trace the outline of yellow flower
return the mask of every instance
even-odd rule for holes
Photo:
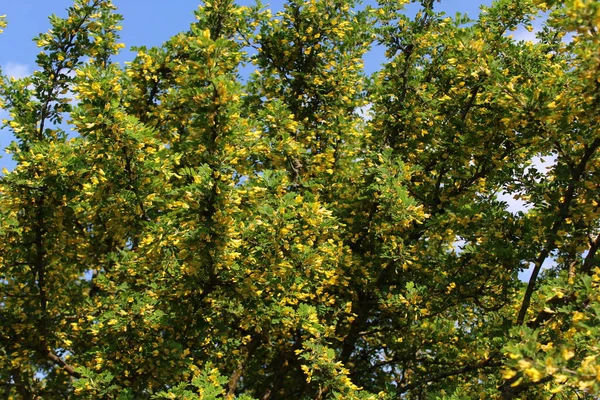
[[[525,374],[527,374],[532,381],[536,382],[542,379],[543,376],[542,373],[535,368],[531,367],[533,368],[528,368],[525,370]]]
[[[508,380],[512,378],[516,375],[516,371],[514,371],[510,369],[505,369],[501,371],[502,377],[504,379]]]
[[[573,314],[573,322],[576,323],[585,319],[586,318],[584,314],[582,312],[576,311]]]
[[[575,354],[574,353],[572,350],[565,348],[562,351],[562,355],[564,359],[564,360],[568,360],[574,357]]]

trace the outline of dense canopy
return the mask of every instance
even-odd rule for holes
[[[421,0],[405,11],[406,0],[382,0],[367,7],[351,0],[289,0],[277,14],[262,6],[242,7],[229,0],[206,1],[196,12],[197,22],[159,47],[140,47],[131,63],[117,63],[120,18],[110,0],[76,0],[64,18],[51,16],[51,30],[35,38],[41,49],[34,74],[21,79],[3,77],[0,83],[0,107],[11,115],[3,122],[15,141],[8,147],[17,166],[0,177],[0,397],[10,399],[333,399],[594,398],[600,394],[600,3],[594,0],[500,0],[482,9],[478,19],[444,15],[433,0]],[[535,41],[516,41],[510,32],[533,27],[534,18],[540,27]],[[380,70],[367,75],[362,59],[386,51]]]

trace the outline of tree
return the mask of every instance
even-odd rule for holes
[[[590,0],[498,0],[474,21],[461,14],[451,18],[436,10],[433,0],[422,0],[414,18],[402,12],[407,1],[380,0],[378,6],[361,8],[353,0],[290,0],[276,16],[262,6],[241,7],[228,0],[207,1],[196,13],[197,22],[158,48],[138,48],[135,59],[123,66],[115,62],[120,17],[109,0],[75,0],[66,18],[51,17],[52,30],[35,38],[42,50],[32,77],[3,80],[0,86],[1,107],[11,113],[5,125],[16,137],[9,148],[18,167],[4,172],[0,182],[0,385],[5,398],[37,399],[252,398],[406,398],[410,399],[515,398],[591,398],[600,393],[599,327],[600,61],[600,4]],[[508,34],[543,13],[547,17],[535,43],[512,40]],[[373,45],[385,49],[386,60],[379,71],[368,77],[361,62]],[[510,212],[499,194],[508,193],[528,205],[524,211]],[[240,67],[251,63],[256,70],[242,79]],[[518,276],[528,267],[533,272],[525,283]],[[547,170],[538,159],[552,160]]]

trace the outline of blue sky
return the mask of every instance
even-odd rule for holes
[[[35,58],[40,50],[32,40],[38,33],[45,32],[51,27],[47,17],[53,13],[65,17],[67,8],[72,4],[72,0],[6,0],[0,2],[0,15],[6,14],[8,25],[4,32],[0,37],[0,65],[4,74],[8,76],[22,77],[31,73],[35,68]],[[183,30],[187,30],[194,19],[193,12],[199,4],[198,0],[178,0],[174,1],[156,0],[114,0],[115,5],[119,8],[119,13],[124,14],[123,29],[121,33],[121,42],[125,43],[127,47],[143,45],[159,45],[170,37]],[[5,130],[1,130],[0,135],[0,170],[5,167],[11,169],[14,165],[9,155],[4,154],[4,149],[12,140],[12,136]],[[132,54],[125,50],[119,57],[120,61],[131,60]],[[6,112],[0,111],[0,118],[6,118]]]
[[[12,72],[23,74],[30,72],[34,65],[35,57],[39,50],[31,39],[38,34],[49,29],[48,16],[54,13],[60,16],[66,16],[66,8],[72,4],[72,0],[13,0],[0,3],[0,15],[6,14],[9,25],[0,37],[0,64],[5,74]],[[187,29],[194,20],[193,12],[200,4],[199,0],[114,0],[114,4],[119,8],[118,12],[124,16],[121,40],[128,47],[142,45],[152,46],[159,45],[173,35]],[[444,0],[436,7],[453,15],[456,11],[467,12],[473,17],[477,16],[480,4],[490,4],[492,0]],[[275,9],[280,9],[284,1],[276,0],[269,3]],[[252,4],[253,0],[237,0],[242,4]],[[131,55],[126,52],[120,59],[127,60]],[[366,1],[367,4],[375,1]]]
[[[35,68],[35,58],[39,50],[32,39],[40,33],[49,30],[48,16],[54,13],[65,17],[67,8],[72,4],[72,0],[5,0],[0,3],[0,15],[7,14],[8,26],[0,37],[0,66],[5,75],[19,77],[30,74]],[[121,39],[128,49],[132,46],[144,45],[149,46],[159,45],[175,34],[187,29],[194,20],[193,12],[200,4],[200,0],[113,0],[114,4],[119,8],[118,12],[123,15]],[[477,15],[481,4],[490,4],[492,0],[445,0],[436,6],[452,15],[457,11],[466,12],[473,18]],[[10,168],[14,166],[9,156],[3,154],[3,150],[13,139],[7,131],[3,129],[0,133],[0,152],[3,156],[0,160],[0,169],[5,167]],[[375,70],[382,60],[381,55],[374,52],[366,58],[367,71]],[[134,56],[130,51],[123,51],[117,61],[128,61]],[[269,3],[272,9],[281,9],[284,0],[274,0]],[[255,0],[237,0],[241,4],[253,4]],[[6,118],[7,114],[0,109],[0,118]],[[375,0],[366,0],[366,3],[375,3]]]
[[[0,15],[7,15],[8,26],[0,37],[0,66],[4,75],[8,76],[21,77],[31,74],[35,68],[35,58],[40,50],[32,39],[40,33],[45,32],[50,28],[48,16],[54,13],[62,17],[67,15],[66,9],[74,2],[70,0],[0,0]],[[116,59],[121,62],[131,60],[134,54],[127,49],[133,46],[158,46],[177,33],[188,29],[194,18],[193,12],[201,4],[200,0],[112,0],[119,12],[123,17],[120,41],[127,47]],[[452,17],[457,12],[467,13],[471,18],[476,18],[481,5],[490,5],[493,0],[437,0],[436,9],[444,11]],[[8,130],[0,130],[0,171],[4,168],[12,169],[14,165],[9,155],[4,154],[4,148],[13,140]],[[365,70],[369,73],[375,71],[384,60],[381,49],[375,49],[365,57]],[[523,29],[514,33],[515,39],[533,40],[535,35]],[[278,10],[282,8],[285,0],[262,0],[264,4],[270,5],[271,9]],[[239,4],[250,5],[256,0],[237,0]],[[0,109],[0,120],[8,116],[6,112]],[[366,4],[375,4],[377,0],[362,0]],[[249,72],[246,67],[241,73],[245,74]]]

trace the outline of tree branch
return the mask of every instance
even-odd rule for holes
[[[565,220],[569,215],[571,203],[575,195],[576,186],[579,180],[586,168],[587,163],[600,145],[600,139],[596,139],[586,150],[577,167],[571,170],[571,178],[558,214],[558,216],[548,234],[546,244],[536,259],[534,264],[534,268],[530,277],[518,316],[516,322],[517,325],[522,325],[525,319],[526,314],[529,307],[534,290],[537,278],[541,269],[543,263],[555,246],[556,240],[556,235]]]
[[[81,374],[80,373],[76,371],[74,367],[67,363],[50,349],[46,349],[46,352],[47,356],[54,364],[59,366],[72,377],[75,378],[80,378]]]
[[[488,358],[488,359],[476,364],[466,366],[456,369],[439,373],[425,378],[418,381],[414,383],[406,385],[400,388],[398,392],[400,394],[399,398],[403,398],[402,394],[408,391],[430,383],[437,382],[448,377],[459,375],[468,372],[475,371],[480,369],[489,367],[493,367],[501,365],[499,362],[492,362],[493,357]]]
[[[595,239],[591,243],[589,250],[588,248],[588,253],[585,258],[582,267],[582,272],[586,274],[590,274],[593,266],[595,265],[594,262],[596,254],[600,245],[600,234],[598,234]]]
[[[235,398],[235,394],[236,390],[245,368],[245,364],[247,360],[252,354],[259,345],[261,341],[260,336],[254,336],[246,348],[246,353],[243,360],[241,360],[230,378],[228,384],[228,391],[225,399],[231,399]]]

